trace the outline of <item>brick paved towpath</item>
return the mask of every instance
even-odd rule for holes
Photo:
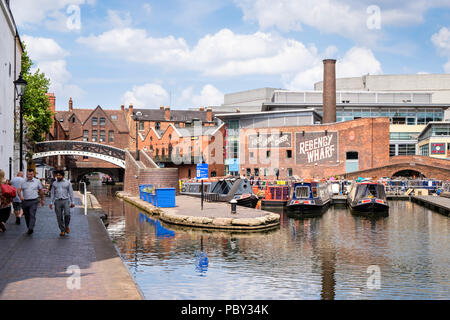
[[[126,300],[130,299],[137,300],[143,299],[142,295],[111,241],[104,226],[97,213],[91,209],[86,217],[79,197],[71,219],[71,234],[65,237],[60,237],[55,215],[49,208],[49,200],[47,197],[45,207],[38,207],[36,226],[33,235],[27,235],[24,217],[22,217],[21,225],[16,225],[13,213],[7,222],[7,231],[0,234],[0,300]],[[79,274],[78,282],[76,275]]]

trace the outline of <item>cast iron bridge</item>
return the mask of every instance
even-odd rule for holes
[[[102,144],[79,141],[50,141],[48,142],[43,142],[35,144],[33,159],[36,159],[46,157],[62,155],[81,156],[85,156],[100,159],[114,164],[125,169],[125,150]]]

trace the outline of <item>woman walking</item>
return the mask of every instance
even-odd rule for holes
[[[13,198],[10,194],[3,193],[2,190],[6,190],[6,186],[7,186],[12,189],[13,187],[6,185],[5,176],[5,175],[4,171],[0,169],[0,232],[5,232],[6,230],[6,222],[9,218],[11,213],[11,205],[13,201],[14,196]]]

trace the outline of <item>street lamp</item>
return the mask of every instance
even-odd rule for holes
[[[14,83],[17,94],[20,100],[20,130],[19,151],[20,171],[23,171],[23,97],[25,93],[27,87],[27,83],[25,79],[23,79],[22,74],[23,73],[20,73],[19,78],[12,83]]]
[[[140,161],[140,159],[138,147],[138,123],[139,119],[142,115],[142,114],[139,110],[137,113],[136,111],[135,118],[136,132],[136,161]]]

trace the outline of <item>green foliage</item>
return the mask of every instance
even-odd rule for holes
[[[49,132],[53,122],[53,113],[50,109],[50,104],[47,94],[50,84],[50,80],[38,69],[33,73],[30,71],[33,64],[32,60],[30,59],[26,50],[23,51],[22,58],[22,75],[28,84],[23,100],[23,111],[24,119],[28,127],[27,136],[30,143],[40,142],[45,138],[45,134]]]

